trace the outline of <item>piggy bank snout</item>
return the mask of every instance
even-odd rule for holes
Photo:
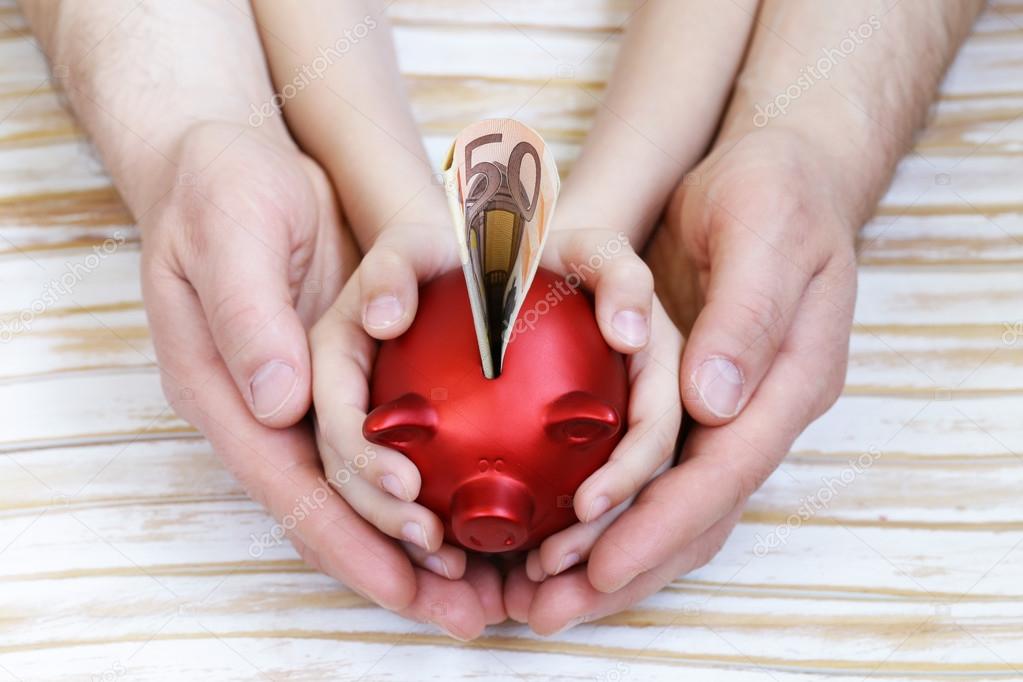
[[[514,478],[500,474],[492,474],[473,479],[459,486],[454,492],[451,507],[451,526],[457,541],[465,547],[484,552],[500,552],[513,550],[524,544],[529,536],[535,506],[533,496],[525,486]]]

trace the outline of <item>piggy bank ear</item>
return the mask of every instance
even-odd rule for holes
[[[437,422],[437,414],[434,408],[423,396],[413,393],[408,393],[388,403],[378,406],[368,414],[363,426],[363,434],[366,439],[374,443],[390,447],[400,447],[429,439],[436,432]]]
[[[547,411],[545,427],[547,434],[554,440],[574,445],[580,445],[609,439],[618,433],[621,425],[617,410],[606,401],[586,392],[576,391],[565,394],[550,404]]]

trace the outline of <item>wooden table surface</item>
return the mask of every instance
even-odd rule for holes
[[[837,405],[802,435],[779,470],[756,495],[719,557],[627,612],[542,640],[516,624],[493,627],[476,643],[460,644],[373,606],[300,562],[288,545],[252,557],[250,535],[266,533],[272,521],[223,470],[206,442],[170,411],[162,395],[139,292],[139,236],[100,164],[49,82],[46,66],[13,0],[0,0],[0,450],[0,680],[239,679],[813,680],[835,675],[889,680],[1023,678],[1023,119],[1023,5],[999,1],[987,9],[949,74],[929,124],[864,233],[848,386]],[[480,0],[397,0],[390,9],[414,104],[434,159],[464,122],[512,113],[538,127],[568,167],[591,118],[629,10],[626,0],[485,3]]]

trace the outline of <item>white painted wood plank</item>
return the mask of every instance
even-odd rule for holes
[[[0,410],[4,415],[4,427],[0,437],[0,452],[44,445],[72,442],[81,443],[130,440],[139,433],[152,439],[191,431],[187,424],[175,416],[163,397],[157,372],[152,370],[144,373],[98,374],[73,373],[50,380],[0,385]]]
[[[419,2],[415,0],[398,0],[388,5],[388,13],[392,21],[417,25],[444,23],[470,26],[477,25],[505,27],[514,25],[524,30],[556,31],[566,29],[589,31],[611,31],[626,21],[636,4],[631,0],[572,0],[555,3],[548,3],[537,0],[504,0],[500,2],[491,2],[483,0],[443,0],[427,2]]]
[[[800,453],[835,452],[854,457],[873,449],[924,457],[980,457],[1017,458],[1023,451],[1023,422],[1020,418],[1023,402],[1017,397],[960,398],[936,391],[934,396],[917,398],[845,396],[835,407],[811,425],[794,443],[793,452]]]
[[[466,647],[366,604],[332,581],[302,568],[291,548],[278,545],[253,558],[251,534],[266,532],[273,521],[241,492],[204,443],[165,409],[139,302],[137,236],[109,196],[109,182],[43,80],[46,68],[11,0],[0,0],[0,147],[0,319],[8,324],[44,296],[47,285],[87,259],[90,247],[124,229],[127,242],[76,281],[0,348],[0,594],[0,679],[266,679],[601,679],[812,680],[834,674],[885,679],[1023,679],[1023,603],[1019,489],[1023,443],[1023,292],[1019,185],[1023,125],[1011,122],[1023,100],[1023,13],[1017,3],[994,3],[954,66],[918,154],[904,162],[877,218],[866,228],[847,395],[797,441],[794,452],[754,498],[737,530],[715,561],[627,612],[544,641],[515,624],[492,628],[480,643]],[[399,0],[390,8],[415,107],[435,163],[462,122],[485,116],[518,114],[552,139],[560,165],[571,167],[619,38],[614,28],[630,10],[625,0],[565,3]],[[838,485],[862,452],[877,453],[869,468]],[[799,511],[826,496],[828,502],[803,519]],[[88,446],[44,447],[84,441],[116,441]],[[763,553],[764,539],[785,535]]]
[[[964,214],[957,215],[906,215],[882,216],[869,221],[860,234],[860,261],[872,264],[940,264],[1001,263],[1018,264],[1023,262],[1023,213],[999,213],[991,216]]]
[[[1023,606],[1017,581],[1021,553],[1006,554],[1005,543],[990,535],[946,533],[928,534],[926,543],[917,532],[857,529],[846,535],[810,527],[798,528],[781,551],[757,558],[747,549],[762,527],[742,525],[715,562],[689,579],[727,585],[714,591],[691,592],[683,581],[677,589],[662,591],[629,613],[558,636],[556,647],[600,654],[601,650],[683,663],[701,661],[741,668],[760,665],[779,670],[868,670],[881,652],[890,653],[889,667],[906,672],[924,671],[939,653],[944,667],[961,666],[967,671],[994,665],[989,650],[1001,650],[1007,666],[1016,663]],[[142,643],[158,628],[160,639],[222,633],[231,638],[265,633],[340,640],[374,632],[404,634],[413,646],[425,635],[429,644],[445,644],[426,627],[413,625],[350,596],[314,573],[232,571],[178,575],[165,567],[176,562],[173,552],[147,546],[147,558],[162,565],[149,575],[135,567],[138,542],[174,544],[169,538],[183,537],[200,552],[192,561],[236,561],[241,546],[222,530],[237,530],[238,514],[211,513],[205,516],[196,508],[171,519],[134,508],[120,524],[102,523],[84,513],[79,521],[43,519],[43,533],[10,548],[21,561],[39,560],[54,535],[67,535],[75,568],[118,568],[134,574],[60,579],[22,577],[9,597],[4,641],[15,647],[54,640],[115,641],[125,637]],[[820,586],[813,598],[767,593],[756,599],[728,592],[748,583]],[[501,652],[508,637],[523,639],[522,649],[536,639],[520,626],[504,626],[493,629],[493,648]],[[43,612],[34,594],[44,591],[61,609]],[[102,634],[83,629],[83,615],[106,622]],[[115,618],[110,618],[108,595],[114,589],[120,595]],[[49,612],[47,631],[22,626],[43,616]],[[900,647],[922,624],[930,627],[909,647]],[[138,533],[139,516],[145,525],[159,524],[160,533]],[[868,598],[858,599],[848,586],[862,585]],[[902,597],[870,598],[884,590],[904,593]],[[196,543],[203,529],[211,537]],[[968,593],[963,599],[949,590]]]

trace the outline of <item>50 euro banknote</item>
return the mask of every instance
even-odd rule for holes
[[[561,182],[553,157],[539,133],[514,119],[488,119],[469,125],[455,137],[443,166],[446,189],[471,306],[484,376],[491,378],[499,377],[511,331],[536,272],[550,227]]]

